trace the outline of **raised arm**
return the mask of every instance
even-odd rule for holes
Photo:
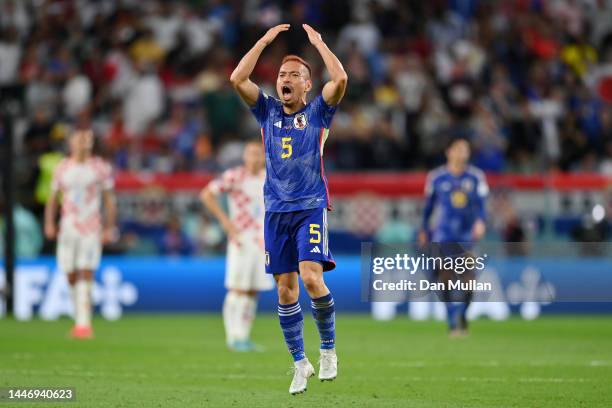
[[[262,52],[276,37],[280,32],[289,30],[290,24],[281,24],[269,29],[263,37],[246,53],[232,73],[230,77],[230,81],[241,97],[249,106],[255,106],[259,94],[259,87],[253,82],[249,78]]]
[[[307,32],[309,40],[320,54],[329,73],[331,79],[324,86],[322,92],[323,98],[328,105],[333,106],[337,105],[341,100],[344,95],[347,85],[348,77],[341,63],[338,59],[323,41],[320,34],[307,24],[303,24],[303,28]]]

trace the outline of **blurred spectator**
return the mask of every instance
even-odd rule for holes
[[[21,120],[28,131],[24,148],[31,167],[46,149],[42,136],[66,119],[99,126],[110,158],[122,168],[170,172],[213,169],[231,162],[234,145],[254,136],[259,128],[226,79],[243,52],[271,25],[284,21],[294,22],[290,31],[281,36],[262,55],[252,78],[267,92],[273,95],[279,61],[288,52],[300,53],[312,63],[315,83],[312,98],[325,78],[324,64],[308,42],[298,23],[311,22],[321,29],[328,44],[332,44],[349,73],[348,91],[335,119],[327,150],[326,165],[331,169],[425,169],[438,163],[444,139],[456,131],[473,139],[475,163],[488,170],[530,172],[561,168],[575,171],[604,167],[610,160],[610,103],[612,96],[612,5],[609,1],[483,2],[478,1],[420,2],[385,1],[231,2],[215,1],[199,7],[195,2],[131,2],[5,0],[0,3],[0,88],[20,97],[23,107]]]
[[[200,134],[196,140],[194,152],[194,161],[193,166],[194,170],[199,171],[213,173],[217,172],[219,170],[210,139],[207,134]]]
[[[504,245],[506,255],[511,256],[523,256],[527,255],[529,251],[528,232],[524,225],[525,223],[517,213],[513,203],[511,191],[504,190],[495,192],[492,196],[490,201],[491,213],[496,215],[489,220],[492,225],[493,230],[497,231]]]
[[[32,119],[29,124],[24,135],[24,145],[25,153],[32,162],[35,162],[39,156],[49,150],[51,143],[50,137],[53,124],[52,117],[47,109],[40,107],[32,111]]]
[[[499,172],[503,171],[505,164],[504,150],[506,143],[497,118],[488,108],[483,105],[479,105],[476,110],[476,113],[473,120],[473,125],[475,132],[472,142],[474,164],[483,171],[494,172]]]
[[[27,6],[24,1],[14,0],[7,0],[0,3],[0,29],[5,29],[11,27],[17,30],[20,36],[24,36],[27,34],[31,21],[31,16],[26,9]]]
[[[362,11],[355,7],[353,13],[353,17],[352,21],[341,29],[339,34],[337,47],[339,52],[344,52],[354,45],[362,55],[368,57],[377,52],[381,40],[381,36],[378,28],[371,19],[367,11]]]
[[[203,101],[204,108],[207,112],[207,117],[210,127],[213,145],[219,145],[224,138],[231,134],[237,134],[240,127],[240,123],[237,119],[241,117],[243,106],[237,94],[231,87],[227,81],[223,81],[220,89],[205,94]]]
[[[214,221],[211,217],[204,212],[196,209],[195,211],[190,211],[186,214],[184,222],[185,226],[185,231],[191,240],[195,245],[199,254],[209,254],[213,253],[218,254],[223,253],[224,249],[225,235],[220,225]]]
[[[576,227],[572,230],[572,237],[575,241],[580,243],[581,254],[585,256],[605,256],[607,253],[608,245],[604,242],[607,240],[609,227],[606,215],[606,211],[604,206],[598,204],[593,207],[591,211],[584,214],[581,224]]]
[[[161,1],[156,1],[154,6],[156,9],[146,21],[147,25],[151,30],[156,43],[163,50],[168,51],[172,49],[176,43],[178,33],[183,23],[181,16],[177,12],[178,5],[169,2]]]
[[[4,30],[0,30],[0,87],[14,84],[16,82],[19,64],[21,56],[22,50],[18,41],[17,31],[13,28]]]
[[[35,216],[30,212],[18,203],[13,206],[13,216],[15,232],[15,254],[18,259],[31,259],[35,258],[39,255],[42,248],[43,242],[42,230]],[[5,202],[3,196],[0,199],[0,253],[4,254],[5,222],[4,218]]]
[[[161,114],[164,106],[164,90],[161,82],[151,66],[145,66],[140,68],[138,76],[131,83],[131,85],[125,97],[123,109],[126,128],[128,134],[137,134],[141,132],[153,121]]]
[[[592,66],[596,63],[598,58],[596,49],[586,41],[586,38],[582,35],[576,37],[569,43],[564,46],[561,52],[562,59],[574,72],[578,77],[584,77]]]
[[[543,155],[549,162],[553,163],[560,158],[561,154],[558,122],[564,113],[564,107],[562,101],[562,91],[558,88],[543,89],[541,93],[536,91],[533,95],[529,104],[529,112],[539,123],[542,136],[542,143],[541,147]]]
[[[34,78],[30,81],[26,87],[25,99],[26,103],[26,107],[29,112],[34,112],[38,110],[46,110],[51,118],[57,116],[60,99],[58,90],[53,82],[53,72],[47,69],[38,72]]]
[[[180,220],[177,216],[171,216],[161,237],[158,244],[158,252],[163,255],[186,256],[192,255],[194,251],[194,244],[184,231],[183,231]]]
[[[166,51],[155,39],[151,31],[146,29],[133,44],[130,49],[130,54],[134,61],[137,67],[153,66],[157,66],[162,60]]]
[[[92,93],[92,85],[88,77],[80,72],[78,66],[72,65],[69,70],[68,77],[63,89],[62,96],[65,112],[66,115],[70,118],[76,118],[88,106],[91,101]]]
[[[457,136],[469,137],[473,148],[472,162],[490,172],[536,173],[552,170],[612,173],[612,1],[391,1],[213,1],[209,2],[0,0],[0,90],[22,102],[18,124],[16,184],[25,205],[35,211],[46,199],[51,171],[62,155],[58,145],[71,122],[92,125],[101,136],[101,149],[119,170],[168,173],[183,171],[216,172],[239,162],[244,141],[259,136],[259,127],[228,82],[228,75],[245,51],[272,25],[292,21],[291,31],[284,33],[261,55],[252,79],[273,96],[280,59],[289,52],[299,53],[312,64],[314,85],[310,100],[317,94],[326,78],[325,66],[299,26],[303,21],[314,24],[339,56],[349,75],[347,93],[335,116],[325,150],[326,170],[426,170],[440,163],[446,139]],[[215,225],[200,213],[192,214],[186,241],[175,220],[167,226],[159,246],[172,253],[208,250],[215,247]],[[505,222],[497,231],[507,240],[520,240],[526,233],[524,224],[509,205],[500,210]],[[172,211],[158,203],[153,214],[142,212],[159,229]],[[145,248],[158,244],[158,240],[139,240],[133,245]]]

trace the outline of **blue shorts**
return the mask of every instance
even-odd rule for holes
[[[335,264],[328,245],[327,220],[327,208],[318,208],[291,212],[265,212],[264,232],[266,263],[266,272],[270,274],[279,274],[299,271],[299,261],[313,261],[322,264],[324,272],[335,268]]]

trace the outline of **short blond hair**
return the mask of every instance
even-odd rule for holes
[[[296,55],[286,55],[282,60],[281,65],[285,64],[286,62],[293,61],[297,62],[301,64],[307,68],[310,77],[312,76],[310,64],[307,62],[302,58]]]

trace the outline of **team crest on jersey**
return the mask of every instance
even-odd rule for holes
[[[294,117],[294,122],[293,120],[294,128],[295,128],[299,130],[303,130],[307,125],[307,121],[305,113],[300,113]]]
[[[462,189],[465,191],[470,192],[472,191],[474,187],[474,183],[469,179],[464,179],[462,182]]]

